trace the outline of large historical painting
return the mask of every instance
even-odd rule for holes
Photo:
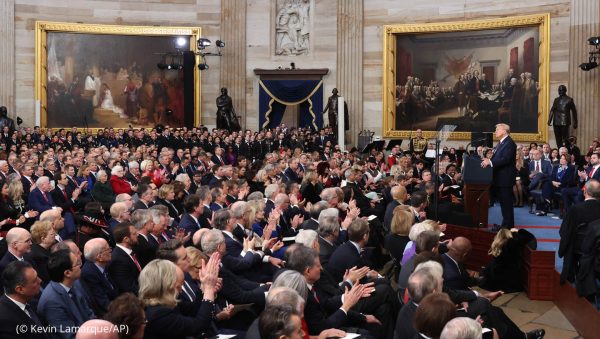
[[[414,29],[416,25],[387,26],[387,51],[393,51],[391,57],[384,60],[395,72],[385,72],[384,77],[384,134],[389,137],[401,137],[417,129],[430,131],[430,135],[445,125],[455,125],[454,139],[468,139],[471,131],[492,132],[496,123],[507,123],[519,140],[546,140],[547,129],[541,117],[547,114],[548,71],[547,67],[547,37],[544,33],[545,15],[457,23],[423,24],[420,30]]]
[[[196,69],[192,70],[183,70],[183,51],[193,50],[199,33],[198,29],[160,28],[160,32],[154,28],[50,23],[38,23],[39,42],[45,47],[38,50],[39,65],[36,81],[40,83],[39,89],[41,125],[47,127],[58,127],[79,126],[93,128],[113,127],[117,128],[136,127],[150,127],[159,124],[174,126],[184,126],[184,72],[198,73]],[[176,46],[176,38],[184,38],[185,46]],[[173,67],[159,67],[158,63]]]

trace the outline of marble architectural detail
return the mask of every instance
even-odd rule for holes
[[[575,134],[578,139],[578,145],[585,154],[592,139],[598,136],[598,126],[600,126],[600,114],[597,113],[600,106],[600,67],[586,72],[578,68],[581,63],[588,61],[588,52],[595,49],[588,45],[588,38],[600,35],[600,3],[596,1],[587,1],[573,0],[570,13],[571,23],[569,34],[569,69],[568,93],[574,100],[577,106],[579,123],[578,130],[571,129],[571,134]],[[556,96],[556,90],[551,94]]]
[[[221,14],[221,39],[226,43],[226,47],[221,58],[220,87],[224,87],[228,89],[228,93],[232,97],[233,105],[236,109],[236,114],[240,116],[239,121],[242,127],[246,126],[246,112],[245,108],[246,88],[246,16],[247,0],[222,0],[221,5],[222,9]]]
[[[0,48],[0,72],[1,75],[0,80],[0,106],[6,106],[10,117],[15,118],[16,115],[15,110],[15,28],[14,23],[15,13],[14,9],[15,5],[15,0],[4,0],[0,2],[0,41],[2,41],[2,48]]]
[[[311,18],[311,0],[276,0],[275,33],[275,54],[280,55],[287,56],[308,54],[310,50]]]
[[[347,133],[347,143],[352,144],[356,142],[359,131],[363,129],[363,19],[363,1],[349,1],[339,0],[337,3],[337,51],[337,87],[340,93],[345,99],[348,105],[349,117],[349,133]],[[377,120],[369,117],[365,117],[366,119]]]

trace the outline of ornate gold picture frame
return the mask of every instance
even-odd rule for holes
[[[550,13],[512,17],[465,21],[416,24],[384,25],[383,74],[383,135],[387,138],[407,139],[413,130],[422,129],[426,138],[433,138],[440,127],[448,124],[457,126],[456,131],[450,134],[450,139],[467,140],[471,138],[471,132],[493,132],[495,123],[503,122],[511,125],[511,134],[516,141],[548,141],[547,121],[549,106]]]
[[[201,120],[200,75],[195,54],[197,48],[196,43],[201,35],[200,27],[168,27],[104,25],[37,21],[35,33],[35,87],[36,113],[41,127],[58,128],[77,126],[93,129],[108,127],[120,128],[135,127],[150,127],[161,124],[177,127],[191,124],[190,109],[193,101],[193,124],[198,126]],[[183,67],[185,60],[194,61],[193,70]],[[188,97],[193,92],[193,100]]]

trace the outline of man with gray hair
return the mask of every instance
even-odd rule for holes
[[[319,222],[318,219],[322,211],[328,208],[328,203],[325,201],[319,201],[311,206],[310,211],[310,219],[304,221],[300,228],[304,229],[317,230],[319,226]]]
[[[265,208],[264,213],[266,218],[269,216],[272,209],[275,208],[275,203],[274,201],[276,197],[279,193],[279,185],[277,184],[270,184],[266,186],[264,193],[266,199],[265,204]]]
[[[337,192],[335,187],[329,187],[331,188],[326,188],[322,191],[320,196],[321,196],[322,201],[323,201],[327,202],[328,206],[328,207],[333,208],[337,207],[338,202],[338,197]]]
[[[140,183],[141,179],[139,164],[137,161],[130,161],[128,164],[128,170],[124,177],[132,186],[136,186]]]
[[[262,310],[265,305],[265,291],[269,286],[251,281],[233,272],[224,264],[219,271],[219,277],[222,278],[223,284],[219,294],[225,298],[229,303],[236,304],[241,304],[254,303],[257,310]],[[201,246],[205,254],[210,256],[217,251],[224,260],[227,256],[225,238],[222,232],[217,229],[212,229],[204,233],[201,239]]]
[[[81,269],[81,281],[85,287],[91,300],[90,305],[96,315],[101,316],[106,313],[109,303],[119,295],[115,284],[108,275],[107,266],[111,260],[112,252],[107,241],[102,238],[95,238],[90,240],[85,244],[83,253],[85,258],[85,262]]]
[[[440,335],[440,339],[482,339],[482,328],[480,324],[475,320],[467,317],[458,317],[449,321],[444,327]]]
[[[8,249],[0,261],[0,276],[8,264],[14,261],[27,261],[36,269],[36,265],[29,255],[32,245],[32,237],[29,231],[20,227],[14,227],[7,232],[6,237],[6,241]]]
[[[40,213],[53,208],[55,204],[50,193],[52,189],[52,187],[50,183],[50,179],[46,176],[41,176],[36,181],[36,188],[32,190],[29,194],[28,199],[28,204],[29,208],[36,211]]]
[[[435,292],[442,292],[441,290],[437,290],[441,285],[441,281],[439,281],[431,271],[431,268],[422,268],[412,273],[408,280],[408,290],[411,300],[401,308],[396,321],[395,338],[415,338],[418,334],[414,326],[413,321],[418,305],[425,296]]]
[[[108,222],[109,227],[111,232],[117,224],[126,221],[130,221],[131,215],[130,208],[126,202],[116,202],[110,206],[110,212],[111,218]]]
[[[340,234],[340,227],[339,222],[337,216],[323,215],[326,210],[324,210],[319,218],[319,226],[317,230],[319,237],[318,239],[320,248],[319,254],[320,260],[322,265],[327,266],[330,257],[338,246],[338,241]]]
[[[136,229],[138,234],[138,242],[133,246],[133,250],[136,254],[137,258],[142,269],[151,261],[156,258],[156,252],[157,248],[149,241],[149,233],[154,229],[154,222],[152,210],[143,209],[133,211],[131,217],[131,221]]]
[[[269,290],[267,295],[266,302],[266,308],[286,305],[290,305],[296,309],[299,314],[303,314],[305,300],[294,290],[288,287],[274,287]],[[246,335],[247,338],[259,338],[261,337],[258,324],[259,322],[259,318],[256,318],[247,330]]]

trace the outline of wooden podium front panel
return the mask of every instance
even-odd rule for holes
[[[465,208],[465,212],[471,215],[473,222],[473,224],[479,227],[487,228],[488,222],[488,218],[489,200],[490,202],[489,193],[490,185],[486,184],[465,184],[463,190]]]

